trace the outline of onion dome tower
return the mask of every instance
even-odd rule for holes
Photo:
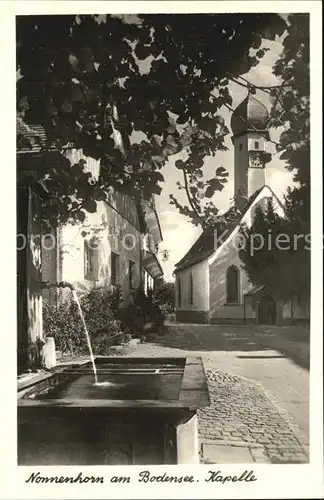
[[[265,164],[270,161],[271,155],[266,152],[266,143],[269,138],[269,133],[267,129],[268,113],[267,108],[258,100],[250,92],[247,97],[242,101],[234,111],[231,118],[232,140],[234,147],[234,197],[236,201],[237,208],[241,209],[245,205],[247,201],[256,191],[261,189],[265,184]]]

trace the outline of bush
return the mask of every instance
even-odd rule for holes
[[[94,354],[107,354],[112,343],[112,339],[118,335],[122,340],[123,333],[121,327],[121,323],[118,317],[118,312],[121,299],[121,291],[118,289],[112,292],[102,289],[94,289],[80,297],[81,306],[91,341],[92,347]],[[67,301],[55,306],[44,301],[43,308],[43,317],[44,331],[46,335],[54,337],[57,350],[74,355],[88,354],[88,348],[84,329],[77,306],[74,302]]]
[[[174,282],[165,282],[163,278],[158,278],[155,283],[154,295],[154,299],[167,314],[174,312],[175,302],[175,286]]]
[[[120,310],[120,313],[119,317],[121,321],[123,329],[133,337],[141,337],[147,333],[158,332],[163,328],[165,319],[165,314],[162,310],[157,302],[149,296],[146,295],[142,289],[138,289],[133,295],[131,304]]]

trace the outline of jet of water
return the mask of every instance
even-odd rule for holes
[[[90,337],[85,321],[83,313],[80,302],[75,289],[71,289],[72,296],[77,305],[83,325],[86,337],[90,355],[90,359],[92,364],[94,375],[95,383],[97,386],[98,382],[97,369],[95,364],[94,357],[92,349]]]

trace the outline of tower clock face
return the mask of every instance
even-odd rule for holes
[[[250,167],[255,168],[263,168],[264,166],[261,156],[259,152],[250,152],[249,157],[249,159]]]

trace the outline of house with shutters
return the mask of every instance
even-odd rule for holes
[[[267,108],[250,93],[233,113],[231,118],[232,140],[234,147],[234,195],[235,203],[241,214],[240,222],[230,223],[218,229],[210,227],[204,231],[182,259],[176,264],[174,273],[176,285],[176,318],[177,322],[232,324],[288,324],[309,321],[310,311],[309,300],[301,300],[297,298],[286,304],[278,303],[269,295],[264,287],[253,287],[249,281],[240,261],[238,240],[241,224],[251,225],[255,209],[259,205],[264,206],[270,198],[275,212],[282,216],[284,215],[282,204],[274,192],[265,184],[266,165],[271,158],[265,147],[270,135],[266,127],[268,116]]]
[[[147,294],[153,288],[155,279],[162,276],[163,272],[158,257],[159,244],[162,240],[161,229],[153,198],[148,202],[134,200],[129,196],[113,190],[106,193],[106,199],[97,203],[97,207],[94,213],[86,213],[84,223],[57,225],[44,233],[41,222],[41,200],[47,196],[47,183],[32,174],[42,157],[46,138],[44,129],[37,125],[27,125],[17,121],[17,165],[20,181],[17,188],[17,330],[18,370],[23,371],[27,367],[40,365],[41,346],[46,335],[42,323],[42,305],[44,299],[52,303],[65,300],[70,290],[55,287],[47,289],[42,288],[41,282],[58,283],[64,281],[73,284],[76,290],[87,291],[94,287],[121,288],[123,296],[123,307],[129,303],[132,292],[141,286]],[[63,153],[73,164],[85,159],[84,169],[96,180],[100,175],[100,161],[85,157],[82,151],[66,146]]]

